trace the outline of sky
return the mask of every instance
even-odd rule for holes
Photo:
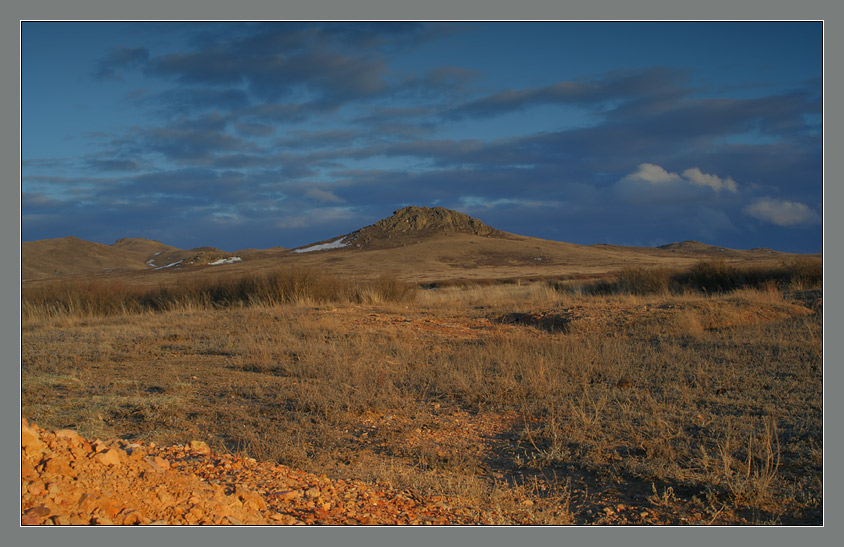
[[[123,237],[144,237],[182,248],[212,246],[227,250],[299,246],[330,239],[374,223],[404,206],[439,206],[461,211],[505,232],[574,243],[655,246],[687,239],[739,249],[762,247],[791,252],[823,251],[823,22],[21,22],[21,237],[23,241],[70,236],[110,244]]]

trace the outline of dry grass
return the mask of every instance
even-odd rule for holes
[[[662,514],[664,521],[678,523],[681,512],[698,512],[703,523],[820,524],[823,479],[822,317],[785,296],[781,282],[769,282],[723,294],[634,290],[593,296],[573,282],[462,286],[413,291],[393,278],[355,287],[332,279],[288,276],[285,283],[238,279],[216,285],[219,295],[202,286],[187,300],[135,314],[123,308],[113,316],[74,306],[58,314],[43,299],[25,300],[22,334],[22,412],[42,426],[79,428],[85,435],[175,443],[200,438],[217,448],[312,470],[381,481],[429,495],[458,495],[499,512],[502,525],[523,522],[562,524],[596,521],[590,510],[609,497]],[[566,321],[566,331],[548,331],[536,325],[497,322],[503,314],[553,312]],[[812,265],[795,265],[788,292],[818,288]]]

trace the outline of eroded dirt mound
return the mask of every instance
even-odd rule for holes
[[[452,235],[460,233],[482,236],[499,236],[501,232],[466,214],[440,207],[431,208],[410,206],[396,211],[391,217],[379,221],[373,225],[365,227],[349,235],[347,241],[361,248],[387,246],[404,243],[408,240],[417,240],[421,237],[436,235]]]
[[[444,497],[421,499],[411,493],[351,480],[334,480],[270,463],[260,463],[253,459],[211,452],[204,442],[194,441],[189,444],[162,448],[153,444],[133,443],[122,440],[107,442],[85,439],[72,430],[45,431],[23,418],[21,452],[21,524],[26,525],[291,525],[318,524],[322,525],[481,524],[489,521],[476,510],[458,504]]]

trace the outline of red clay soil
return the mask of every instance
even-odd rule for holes
[[[21,525],[431,525],[465,525],[490,523],[485,515],[470,507],[462,507],[443,497],[420,499],[412,494],[353,480],[335,480],[271,463],[260,463],[253,459],[211,452],[206,444],[199,441],[163,448],[150,444],[84,439],[72,430],[46,431],[22,418],[21,469]]]

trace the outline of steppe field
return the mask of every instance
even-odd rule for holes
[[[823,525],[823,265],[821,255],[799,256],[764,249],[739,251],[686,242],[658,248],[582,246],[506,234],[453,215],[446,218],[416,209],[309,250],[270,249],[225,253],[213,248],[185,251],[147,240],[123,240],[110,247],[69,238],[22,245],[21,345],[21,409],[25,431],[42,431],[39,443],[22,449],[22,521],[29,523],[298,524]],[[111,451],[116,450],[124,467],[154,460],[169,473],[191,475],[252,515],[224,519],[187,487],[151,502],[125,499],[113,510],[85,498],[106,496],[87,462]],[[249,470],[286,480],[279,483],[250,479]],[[152,470],[137,466],[140,486]],[[117,459],[108,472],[121,474]]]

